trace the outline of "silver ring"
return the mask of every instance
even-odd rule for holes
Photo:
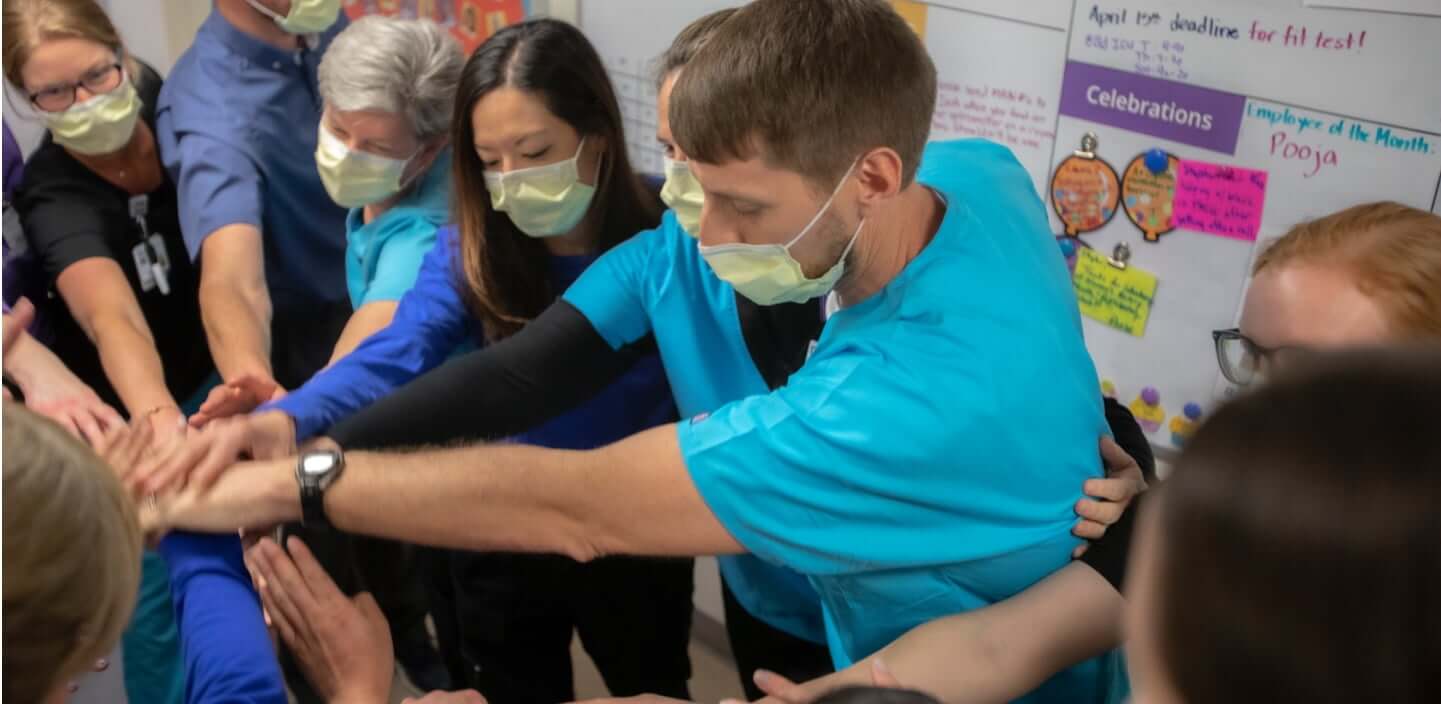
[[[155,494],[149,494],[146,498],[146,507],[153,511],[158,511],[157,498]]]

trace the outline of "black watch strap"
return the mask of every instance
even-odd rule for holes
[[[300,489],[300,496],[302,511],[302,522],[307,527],[330,528],[330,523],[324,509],[324,491],[320,489],[318,485],[308,482],[302,482]]]

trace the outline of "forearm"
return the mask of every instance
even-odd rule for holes
[[[260,609],[260,605],[243,562],[239,541],[236,537],[175,534],[163,539],[159,549],[167,561],[181,647],[193,701],[286,702],[283,681]]]
[[[902,686],[924,691],[949,704],[1005,703],[1025,695],[1062,670],[1119,646],[1122,597],[1098,573],[1082,563],[1072,563],[1019,595],[994,605],[920,625],[876,654],[840,672],[801,685],[801,700],[809,701],[840,686],[870,684],[872,660],[880,657]]]
[[[223,379],[228,381],[248,374],[271,377],[270,340],[271,300],[263,285],[246,284],[228,279],[211,280],[207,278],[202,282],[199,295],[203,323],[216,367]]]
[[[106,375],[132,418],[140,416],[159,408],[178,408],[177,404],[166,385],[163,366],[150,331],[143,320],[133,321],[124,316],[96,316],[88,330],[96,346]]]
[[[378,449],[414,445],[440,445],[463,441],[491,440],[527,430],[586,401],[626,372],[640,354],[639,348],[612,349],[581,313],[563,300],[555,304],[511,338],[453,360],[415,380],[332,428],[329,435],[347,449]]]
[[[390,323],[397,306],[396,301],[378,301],[365,304],[352,314],[334,347],[332,355],[326,366],[332,365],[353,351],[370,336],[386,328]]]
[[[13,342],[5,357],[5,373],[9,375],[26,395],[30,395],[37,384],[60,375],[77,384],[81,383],[56,355],[26,332],[21,331],[19,338]]]
[[[345,470],[325,494],[326,515],[341,530],[422,544],[470,550],[562,553],[582,561],[609,554],[669,556],[735,553],[743,551],[708,509],[685,472],[673,426],[663,426],[595,451],[568,451],[513,445],[485,446],[391,454],[347,453]],[[182,495],[171,506],[167,520],[173,527],[219,532],[299,520],[301,512],[292,459],[244,465],[226,472],[210,492]]]

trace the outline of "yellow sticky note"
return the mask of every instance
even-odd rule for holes
[[[1110,264],[1107,258],[1091,249],[1083,248],[1079,253],[1073,276],[1074,286],[1081,314],[1137,337],[1143,337],[1158,284],[1158,279],[1155,275],[1132,266],[1121,269]]]
[[[926,5],[916,0],[889,0],[896,12],[902,17],[921,39],[925,40],[928,10]]]

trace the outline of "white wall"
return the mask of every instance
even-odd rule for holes
[[[130,52],[155,68],[162,76],[167,75],[174,63],[190,44],[198,27],[210,11],[211,3],[203,0],[101,0]],[[4,109],[5,124],[13,131],[22,149],[27,153],[37,145],[44,132],[44,127],[29,108],[26,100],[6,85],[7,99]]]

